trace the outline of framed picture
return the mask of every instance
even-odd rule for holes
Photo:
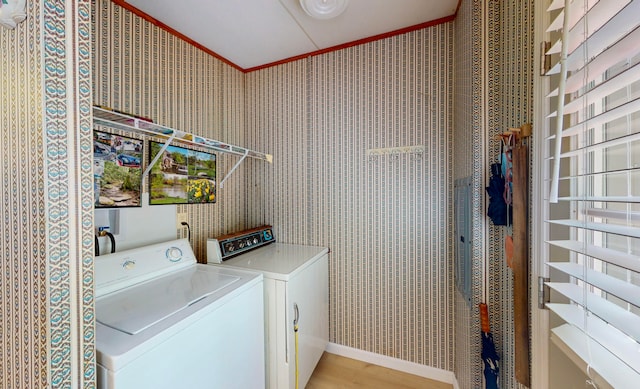
[[[216,154],[191,150],[181,147],[170,145],[152,167],[149,176],[149,201],[151,205],[176,204],[216,203]],[[150,161],[152,161],[161,149],[164,144],[156,142],[150,142]]]
[[[94,178],[94,208],[110,208],[137,207],[141,206],[141,186],[143,141],[127,137],[93,130]]]

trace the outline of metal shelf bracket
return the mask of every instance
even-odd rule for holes
[[[170,137],[163,145],[159,151],[155,156],[151,162],[149,164],[143,173],[141,179],[142,181],[149,174],[153,166],[155,165],[162,155],[166,150],[173,140],[175,139],[176,133],[173,133]]]
[[[236,163],[233,167],[225,176],[219,184],[220,188],[223,188],[225,182],[231,175],[240,165],[245,159],[248,156],[249,150],[247,149],[242,157]]]

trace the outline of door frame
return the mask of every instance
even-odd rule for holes
[[[544,163],[545,127],[549,125],[546,116],[547,108],[546,97],[549,85],[549,78],[541,75],[542,49],[542,42],[549,39],[545,30],[549,22],[549,16],[546,10],[547,3],[542,0],[536,0],[534,6],[534,71],[536,75],[534,79],[533,122],[534,150],[533,162],[532,203],[532,234],[531,289],[530,300],[532,333],[531,338],[531,389],[547,388],[549,383],[548,357],[549,353],[549,313],[547,309],[542,309],[538,307],[539,277],[548,277],[548,270],[545,264],[546,255],[545,244],[545,238],[547,210],[544,204],[544,199],[548,190],[544,180],[547,167]]]

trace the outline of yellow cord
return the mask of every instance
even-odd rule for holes
[[[299,377],[298,356],[298,325],[294,323],[295,343],[295,389],[299,389]]]

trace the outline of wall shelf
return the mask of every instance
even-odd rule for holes
[[[159,157],[173,141],[184,144],[202,147],[224,153],[234,154],[242,157],[228,173],[220,183],[221,188],[224,182],[247,157],[263,160],[272,163],[272,155],[259,152],[242,147],[229,144],[219,141],[206,138],[182,131],[156,124],[146,120],[100,107],[93,106],[93,120],[95,124],[101,125],[122,130],[166,139],[165,144],[154,160],[150,162],[142,177],[146,176]]]
[[[160,125],[141,119],[135,117],[94,106],[93,109],[93,118],[95,123],[106,126],[163,138],[169,138],[174,134],[174,141],[181,143],[209,148],[221,152],[234,154],[240,156],[244,156],[264,160],[270,163],[272,162],[272,155],[255,151],[242,147],[229,144],[215,140],[208,139],[185,132]]]

